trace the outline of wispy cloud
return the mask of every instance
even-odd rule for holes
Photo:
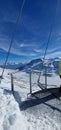
[[[23,42],[25,43],[20,43],[19,47],[21,48],[28,47],[34,47],[34,48],[38,46],[37,44],[33,42],[30,43],[26,42],[28,43]]]
[[[60,45],[54,48],[49,49],[51,48],[49,48],[47,52],[50,53],[56,52],[60,50],[61,46]]]
[[[7,50],[9,46],[9,38],[7,36],[1,35],[0,36],[0,48],[1,48],[7,51]]]
[[[37,53],[39,53],[43,52],[43,49],[35,49],[33,50]]]
[[[20,50],[13,48],[15,49],[12,49],[11,53],[15,54],[19,56],[23,56],[32,57],[36,57],[38,55],[36,53],[30,52],[29,53],[24,51],[20,51]]]
[[[33,46],[30,44],[22,43],[19,45],[20,47],[21,48]]]
[[[43,47],[42,49],[38,49],[39,47],[39,45],[38,44],[34,45],[36,44],[33,44],[29,43],[31,44],[24,42],[19,44],[15,39],[12,47],[11,52],[11,53],[15,54],[19,56],[24,56],[31,57],[35,57],[36,58],[38,56],[43,56],[44,52],[44,51]],[[60,44],[57,48],[57,46],[54,48],[48,48],[47,54],[46,57],[60,57],[61,56],[61,52],[60,51],[61,47]],[[0,35],[0,48],[4,49],[4,50],[8,51],[9,46],[10,42],[10,38],[9,37],[4,35]],[[25,47],[25,52],[24,50]]]
[[[57,52],[56,52],[46,55],[47,58],[52,58],[57,57],[61,58],[61,51]]]

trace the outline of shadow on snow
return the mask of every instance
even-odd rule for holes
[[[61,109],[54,107],[56,106],[51,105],[48,103],[46,102],[54,99],[58,99],[60,102],[61,93],[59,93],[59,88],[53,88],[51,89],[43,90],[33,93],[32,95],[27,98],[27,100],[23,101],[21,101],[21,98],[18,92],[15,92],[14,95],[16,101],[18,102],[20,110],[22,110],[22,111],[27,109],[31,107],[33,107],[37,105],[44,104],[51,108],[51,109],[56,110],[60,112],[61,112]]]

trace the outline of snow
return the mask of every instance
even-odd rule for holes
[[[13,75],[14,77],[14,91],[15,89],[14,97],[11,91],[11,82],[10,75],[7,74],[15,71],[13,70],[6,69],[4,75],[4,79],[2,79],[2,81],[0,85],[0,130],[36,130],[61,130],[61,101],[56,98],[50,93],[42,93],[39,95],[36,96],[40,97],[40,100],[34,97],[30,97],[32,96],[28,95],[29,93],[29,74],[25,72],[20,72]],[[48,82],[49,86],[47,87],[53,87],[55,86],[50,86],[51,84],[56,85],[56,88],[60,86],[61,81],[58,75],[54,74],[50,77],[48,77]],[[32,89],[35,90],[39,90],[38,86],[37,85],[38,74],[37,73],[33,73],[32,76]],[[42,75],[40,79],[40,82],[44,83],[44,76]],[[0,69],[0,73],[2,70],[3,69]],[[60,98],[61,100],[61,97]]]
[[[25,130],[23,129],[27,130],[27,127],[28,125],[26,120],[20,111],[19,108],[18,104],[15,100],[11,92],[12,91],[10,91],[6,89],[2,89],[1,87],[0,92],[0,129],[3,130],[16,130],[14,129],[19,130],[20,130],[21,127],[21,130]]]

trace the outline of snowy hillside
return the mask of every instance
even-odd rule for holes
[[[57,75],[59,72],[59,60],[61,59],[57,58],[49,59],[45,60],[44,64],[43,61],[43,59],[38,58],[40,59],[36,59],[29,61],[31,62],[25,63],[17,63],[13,62],[15,63],[9,62],[7,63],[6,68],[9,69],[16,69],[28,71],[30,69],[36,70],[40,70],[45,69],[45,65],[47,67],[47,71],[50,72],[51,72],[51,68],[53,68],[54,71]],[[4,66],[4,64],[2,63],[0,63],[0,67],[3,68]],[[43,64],[42,65],[42,63],[43,63]]]
[[[0,88],[0,130],[16,130],[14,129],[20,130],[21,127],[21,130],[27,130],[27,124],[28,126],[26,119],[21,113],[19,109],[18,103],[16,102],[10,90],[6,89],[5,90],[2,86],[2,88]],[[23,123],[24,121],[24,125]]]
[[[47,67],[47,70],[48,72],[52,72],[52,67],[54,72],[57,74],[59,73],[59,61],[60,59],[59,58],[54,58],[54,59],[48,59],[44,61],[44,63],[43,63],[43,59],[35,59],[26,64],[25,64],[22,66],[19,67],[19,70],[24,70],[27,71],[27,70],[32,69],[32,70],[42,70],[45,69],[45,65]],[[43,63],[43,64],[42,63]]]
[[[4,77],[0,85],[0,129],[3,130],[22,130],[61,130],[61,94],[59,94],[58,98],[53,94],[49,91],[48,91],[44,93],[44,92],[37,94],[33,97],[32,98],[29,94],[30,89],[29,84],[29,73],[23,72],[18,72],[20,73],[13,74],[14,78],[14,88],[15,92],[14,93],[14,98],[11,91],[11,79],[9,74],[8,76],[8,73],[13,71],[14,73],[14,70],[7,70],[9,69],[5,70]],[[57,88],[60,86],[61,82],[60,78],[54,72],[52,76],[53,77],[48,77],[48,84],[49,84],[48,88]],[[40,89],[37,84],[38,74],[34,73],[32,75],[32,87],[33,91],[35,91],[40,90]],[[40,82],[44,83],[44,75],[42,75],[40,79]],[[3,69],[0,69],[0,74],[2,70]],[[53,86],[49,86],[52,84],[53,84]],[[56,90],[55,93],[57,93]],[[55,89],[51,89],[53,90]]]
[[[6,68],[7,69],[14,69],[14,70],[20,67],[20,66],[24,66],[23,65],[22,63],[17,63],[13,62],[15,63],[7,63]],[[3,68],[4,66],[3,62],[1,65],[0,63],[0,67]]]

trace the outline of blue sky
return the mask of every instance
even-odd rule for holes
[[[18,61],[22,62],[30,60],[36,58],[43,57],[46,45],[47,40],[51,25],[54,12],[55,8],[56,8],[57,0],[25,0],[25,3],[22,14],[21,21],[19,21],[19,25],[18,25],[17,29],[13,43],[12,50],[11,48],[11,53],[9,59],[11,61]],[[0,0],[0,48],[6,51],[8,51],[8,50],[10,43],[10,42],[17,18],[18,13],[20,6],[20,5],[22,2],[22,0]],[[57,57],[61,57],[61,0],[59,6],[57,13],[54,25],[52,34],[48,48],[47,54],[46,57],[48,58]],[[1,61],[3,60],[4,62],[6,55],[6,53],[2,52],[0,52]]]

